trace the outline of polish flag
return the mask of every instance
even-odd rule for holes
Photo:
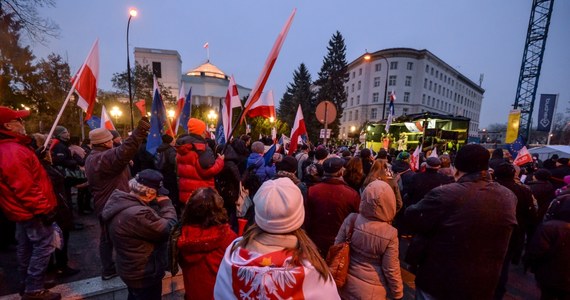
[[[102,105],[101,124],[101,128],[105,128],[109,130],[116,130],[116,129],[110,117],[107,112],[105,105]]]
[[[300,136],[307,133],[305,125],[304,119],[301,108],[301,105],[299,105],[298,108],[293,126],[293,128],[291,132],[291,142],[289,148],[289,152],[292,156],[295,153],[298,145],[298,141]]]
[[[207,41],[203,46],[203,48],[209,48],[209,44]]]
[[[513,163],[514,164],[518,166],[521,166],[525,164],[533,161],[532,157],[527,148],[525,146],[518,151],[518,153]]]
[[[138,108],[141,113],[141,116],[145,116],[147,115],[146,112],[145,100],[143,99],[141,99],[137,102],[135,102],[135,106]]]
[[[267,118],[276,117],[274,99],[272,89],[269,92],[261,94],[260,101],[255,102],[247,113],[247,116],[250,117],[262,116]]]
[[[177,102],[177,105],[174,117],[171,123],[172,129],[171,129],[174,134],[177,134],[178,129],[180,120],[180,116],[184,106],[186,96],[185,89],[183,84],[181,84],[181,85]]]
[[[438,148],[434,147],[429,157],[434,157],[438,158],[439,157],[437,153],[437,149]]]
[[[226,95],[222,105],[222,121],[225,141],[229,143],[230,139],[229,133],[230,135],[233,119],[233,109],[242,107],[238,92],[237,84],[236,83],[233,74],[230,78],[228,87]]]
[[[72,84],[75,83],[75,89],[79,97],[77,104],[86,114],[85,121],[90,119],[95,105],[97,92],[97,83],[99,75],[99,51],[98,38],[94,43],[90,51],[86,60],[75,76],[72,79]]]
[[[410,166],[413,171],[415,171],[419,170],[419,156],[422,150],[422,145],[418,145],[412,155],[411,158]]]
[[[288,32],[297,9],[294,9],[285,25],[282,29],[275,42],[267,58],[264,66],[260,75],[245,104],[245,106],[240,123],[242,122],[247,112],[259,99],[274,65],[278,57],[280,51]]]

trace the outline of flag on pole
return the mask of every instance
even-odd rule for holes
[[[525,144],[522,138],[522,136],[517,136],[519,137],[515,139],[513,143],[507,145],[507,148],[512,157],[515,158],[518,156],[518,152],[525,146]]]
[[[533,160],[532,156],[526,147],[527,146],[523,146],[518,152],[517,156],[516,157],[512,163],[518,166],[521,166],[528,163],[532,162]]]
[[[271,117],[275,118],[276,115],[275,110],[274,98],[272,89],[266,93],[262,93],[259,101],[255,102],[247,113],[247,116],[250,117],[262,116],[266,118],[271,118]]]
[[[389,112],[385,127],[385,131],[389,133],[389,129],[393,120],[394,114],[394,102],[396,99],[396,95],[393,89],[390,95]]]
[[[216,128],[215,138],[216,142],[218,145],[222,145],[226,143],[225,128],[225,123],[224,125],[223,117],[222,118],[218,118],[218,122]],[[221,100],[219,106],[219,114],[223,116],[224,113],[224,105]]]
[[[188,122],[191,117],[192,105],[192,98],[191,100],[192,94],[192,88],[190,87],[189,91],[186,97],[185,98],[184,104],[180,117],[178,118],[179,126],[181,126],[188,134]]]
[[[184,107],[186,94],[185,89],[183,84],[181,84],[181,86],[179,90],[178,100],[177,101],[176,110],[171,124],[172,126],[172,130],[176,136],[180,123],[180,118],[182,111]]]
[[[203,46],[203,48],[209,48],[209,44],[207,41]]]
[[[159,87],[156,77],[154,77],[154,86],[153,99],[151,107],[151,113],[150,122],[151,126],[147,140],[146,151],[155,156],[157,149],[162,142],[162,134],[168,134],[173,135],[166,113],[165,107],[162,98],[160,94]]]
[[[277,148],[277,144],[275,143],[263,154],[266,167],[271,165],[271,161],[273,157],[273,156],[276,152]]]
[[[94,43],[84,63],[76,74],[72,79],[72,83],[75,83],[75,89],[79,97],[77,104],[86,113],[85,120],[89,120],[92,115],[93,109],[95,105],[97,92],[97,83],[99,75],[99,49],[98,38]]]
[[[247,112],[251,107],[254,103],[258,101],[264,88],[270,74],[275,63],[277,59],[282,46],[291,25],[293,19],[297,9],[293,9],[293,11],[290,16],[288,20],[282,29],[275,42],[266,60],[265,64],[259,77],[246,102],[243,114],[240,123],[243,121]]]
[[[295,153],[298,145],[298,141],[300,136],[307,133],[305,125],[304,119],[301,108],[301,105],[299,105],[298,108],[293,126],[291,133],[291,140],[289,148],[289,152],[292,156]]]
[[[105,128],[109,130],[115,130],[115,127],[110,117],[109,116],[107,111],[105,105],[102,105],[101,120],[100,126],[101,128]]]
[[[434,157],[438,158],[439,157],[437,153],[437,147],[434,146],[432,151],[430,155],[428,156],[430,157]]]
[[[101,126],[101,119],[97,116],[93,116],[88,120],[86,122],[90,129],[91,130],[102,127]]]
[[[422,151],[422,146],[421,144],[417,146],[411,157],[411,160],[410,165],[412,170],[415,171],[419,170],[419,159],[420,154]]]
[[[145,100],[143,99],[138,100],[140,101],[135,102],[135,106],[138,108],[141,113],[141,116],[146,116],[146,107]]]
[[[229,80],[229,83],[225,98],[223,102],[221,111],[220,111],[223,128],[223,135],[226,142],[230,142],[230,135],[233,119],[233,109],[242,107],[238,92],[237,84],[236,84],[234,76],[232,75]]]

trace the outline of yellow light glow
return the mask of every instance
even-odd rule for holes
[[[275,121],[275,119],[272,115],[269,119],[270,123],[276,122]]]
[[[168,117],[172,119],[172,117],[173,119],[175,115],[175,111],[173,109],[169,109],[171,110],[168,110]]]
[[[367,61],[371,59],[371,56],[368,54],[367,53],[364,57],[364,61],[365,60]]]
[[[130,16],[132,17],[136,17],[138,14],[138,10],[137,12],[136,8],[131,8],[129,11]]]
[[[356,128],[355,126],[351,126],[350,128],[351,132],[353,132],[357,129]]]

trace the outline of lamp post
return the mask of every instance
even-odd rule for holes
[[[168,117],[172,123],[173,119],[174,120],[175,115],[175,111],[173,109],[169,109],[167,113],[168,115]]]
[[[126,36],[127,42],[127,78],[128,84],[129,100],[130,114],[131,126],[131,130],[134,129],[134,125],[133,104],[132,92],[131,83],[131,74],[130,65],[129,44],[129,35],[130,22],[132,18],[132,17],[136,17],[138,13],[136,9],[134,8],[133,8],[129,10],[129,15],[127,27],[127,32]]]
[[[118,124],[118,118],[122,116],[122,111],[116,106],[114,106],[110,111],[111,116],[115,119],[115,123]]]
[[[216,112],[214,110],[210,110],[207,116],[207,117],[211,124],[210,127],[210,131],[212,134],[215,130],[215,125],[214,123],[216,119],[217,121],[218,116]]]

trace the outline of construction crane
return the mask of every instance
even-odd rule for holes
[[[515,100],[513,108],[521,110],[519,133],[528,143],[530,136],[530,132],[532,120],[532,115],[541,68],[546,42],[553,6],[554,0],[533,0],[527,34]]]

